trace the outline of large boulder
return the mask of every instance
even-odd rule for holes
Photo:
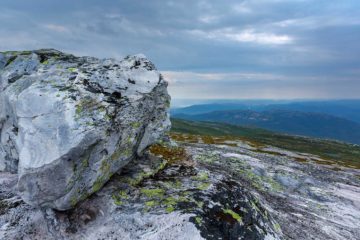
[[[76,203],[97,191],[108,181],[110,177],[161,137],[170,127],[168,111],[170,99],[166,88],[167,84],[151,62],[142,55],[129,56],[121,61],[88,57],[77,57],[54,50],[38,50],[22,52],[10,52],[0,53],[0,171],[19,172],[18,190],[24,201],[34,206],[49,207],[61,210],[71,209]]]

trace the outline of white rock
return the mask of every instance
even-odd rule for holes
[[[0,169],[19,173],[18,189],[24,201],[32,205],[50,207],[60,210],[70,209],[79,201],[100,189],[109,178],[137,155],[141,155],[143,150],[159,139],[170,126],[168,111],[170,99],[166,89],[167,85],[153,64],[142,55],[130,56],[121,61],[110,59],[103,60],[87,57],[77,57],[54,50],[40,50],[29,52],[16,52],[0,53]]]

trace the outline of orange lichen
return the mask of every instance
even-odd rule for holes
[[[179,162],[187,161],[189,158],[189,157],[186,152],[186,150],[182,147],[167,146],[160,144],[154,144],[156,145],[152,145],[149,150],[150,150],[151,153],[157,156],[160,156],[168,162],[168,164],[171,164]]]

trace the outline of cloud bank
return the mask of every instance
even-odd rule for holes
[[[232,0],[226,1],[186,0],[182,1],[160,0],[145,1],[111,0],[98,1],[94,0],[60,1],[39,0],[35,1],[3,0],[0,15],[0,50],[13,50],[43,48],[54,48],[80,55],[89,55],[120,58],[128,54],[143,53],[153,60],[170,82],[169,90],[174,98],[360,98],[360,0],[295,0],[291,1],[279,0]]]

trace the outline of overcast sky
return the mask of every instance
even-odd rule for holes
[[[78,55],[86,55],[121,58],[129,54],[143,53],[149,57],[163,73],[170,84],[169,89],[173,98],[221,98],[225,99],[246,98],[286,99],[301,98],[360,98],[360,0],[221,0],[217,1],[195,0],[178,0],[174,1],[162,0],[63,0],[59,1],[47,0],[0,0],[0,50],[11,50],[49,48],[54,48]]]

